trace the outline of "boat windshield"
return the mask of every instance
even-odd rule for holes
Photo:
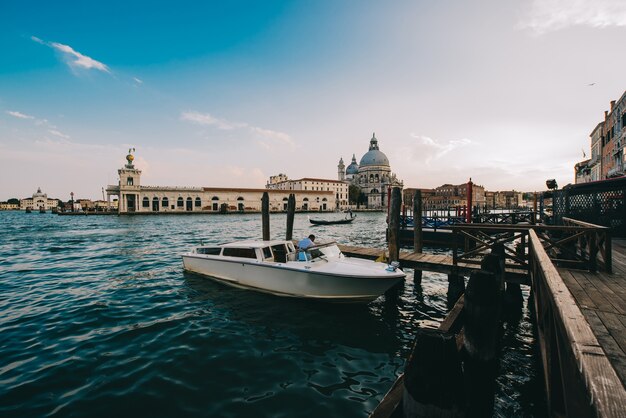
[[[340,250],[336,244],[331,244],[333,245],[323,246],[325,247],[320,247],[319,250],[322,254],[330,258],[339,258],[342,254]]]

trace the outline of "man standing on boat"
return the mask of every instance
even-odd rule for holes
[[[307,237],[303,239],[298,242],[298,247],[300,250],[304,250],[314,245],[315,238],[316,237],[312,234]]]

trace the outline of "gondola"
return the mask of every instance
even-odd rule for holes
[[[337,220],[319,220],[311,219],[309,218],[310,223],[314,225],[325,225],[344,224],[348,224],[352,222],[356,217],[356,215],[351,216],[353,217]]]

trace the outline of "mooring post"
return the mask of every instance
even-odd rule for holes
[[[464,277],[459,272],[457,266],[453,266],[451,271],[448,275],[447,307],[449,308],[453,307],[459,298],[465,291],[465,281]]]
[[[534,192],[533,207],[533,215],[531,224],[535,225],[537,221],[537,208],[538,196],[537,192]]]
[[[404,386],[402,400],[402,418],[450,417],[448,418],[463,417],[464,403],[463,375],[460,356],[457,350],[455,334],[449,333],[444,333],[438,330],[428,329],[418,329],[412,352],[406,364],[404,376]]]
[[[415,192],[413,203],[414,234],[414,253],[422,253],[423,247],[422,222],[422,201],[421,190],[417,189]],[[422,270],[414,270],[414,282],[417,284],[421,284],[422,278]]]
[[[466,415],[470,417],[491,417],[493,412],[495,388],[495,380],[498,364],[497,360],[500,310],[501,303],[500,299],[501,293],[499,280],[494,273],[481,270],[472,272],[464,297],[464,308],[465,321],[463,346],[467,355],[464,364],[464,371],[465,389],[467,406]]]
[[[468,224],[472,222],[472,213],[473,195],[472,197],[473,189],[473,184],[471,178],[470,178],[468,183],[467,184],[467,202],[466,223],[469,223]]]
[[[391,191],[391,196],[388,229],[389,227],[389,237],[388,241],[390,262],[399,260],[399,251],[400,243],[399,241],[400,235],[399,231],[400,227],[400,212],[402,196],[401,195],[401,189],[398,187],[394,187]]]
[[[270,238],[270,225],[269,202],[269,197],[268,192],[264,192],[261,200],[262,206],[262,236],[264,241],[268,241]]]
[[[295,212],[296,204],[295,194],[290,194],[288,199],[287,214],[286,236],[286,240],[293,240],[293,228]]]

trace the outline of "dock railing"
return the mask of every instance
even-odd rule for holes
[[[533,290],[535,294],[534,303],[545,382],[548,399],[549,416],[586,417],[611,417],[624,416],[624,387],[567,287],[544,248],[545,244],[534,230],[529,230],[529,270]]]
[[[506,268],[529,270],[528,257],[528,239],[529,231],[534,230],[552,262],[560,266],[566,266],[593,271],[600,269],[607,272],[612,272],[611,243],[611,236],[609,228],[569,219],[569,224],[561,226],[519,224],[515,225],[469,224],[455,225],[450,228],[456,236],[453,241],[454,245],[452,249],[454,266],[460,263],[469,264],[480,264],[480,258],[500,246],[504,248]],[[463,248],[459,248],[458,242],[464,242]]]
[[[575,244],[575,251],[579,254],[584,254],[590,261],[590,263],[595,264],[593,271],[598,267],[607,272],[612,272],[612,242],[611,229],[609,228],[581,221],[572,218],[564,217],[562,219],[564,225],[569,226],[577,226],[585,228],[591,228],[591,231],[585,234],[578,235]]]

